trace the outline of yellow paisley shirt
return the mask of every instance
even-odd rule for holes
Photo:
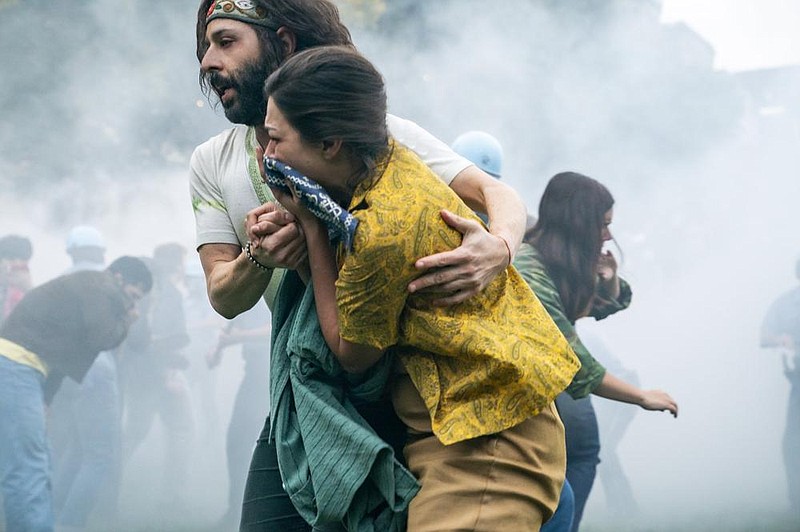
[[[431,296],[407,293],[407,284],[420,275],[414,264],[418,258],[459,247],[462,235],[445,224],[438,213],[444,208],[465,218],[480,219],[407,148],[393,143],[389,158],[381,163],[374,177],[358,184],[348,210],[359,220],[352,251],[339,250],[340,269],[336,287],[340,335],[348,341],[388,350],[399,357],[430,412],[433,432],[444,445],[508,429],[539,413],[570,383],[580,364],[569,344],[519,273],[511,266],[495,278],[482,293],[459,305],[443,308],[430,305]]]

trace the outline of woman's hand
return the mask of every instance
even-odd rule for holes
[[[676,418],[678,414],[678,407],[676,401],[668,394],[660,390],[642,390],[637,387],[618,378],[606,370],[601,383],[596,387],[592,393],[601,397],[608,399],[637,405],[647,410],[656,411],[669,411]]]
[[[617,262],[610,250],[600,254],[597,267],[597,274],[599,278],[601,294],[615,300],[620,296],[620,283],[617,274]]]
[[[607,282],[613,279],[617,276],[617,263],[615,258],[609,250],[600,254],[599,261],[598,259],[597,273],[601,280]]]
[[[678,406],[675,400],[665,392],[660,390],[648,390],[642,392],[642,397],[639,406],[646,410],[657,411],[669,411],[673,416],[677,418],[678,412]]]
[[[306,207],[302,202],[296,189],[292,182],[287,182],[288,192],[283,189],[269,185],[269,187],[275,198],[300,224],[317,223],[318,219]],[[267,179],[263,159],[263,150],[258,146],[255,151],[260,173],[265,183],[267,183]]]
[[[312,224],[317,224],[322,223],[305,205],[301,200],[299,195],[293,183],[288,182],[289,192],[276,187],[270,186],[271,191],[275,197],[286,210],[286,211],[292,215],[302,227],[307,227]]]

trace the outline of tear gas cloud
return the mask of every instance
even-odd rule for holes
[[[681,408],[679,419],[622,405],[611,410],[636,414],[616,450],[639,504],[641,520],[653,530],[713,530],[716,523],[760,522],[785,510],[787,502],[780,448],[788,393],[779,354],[758,347],[758,328],[770,301],[795,285],[794,264],[800,255],[798,198],[800,194],[800,66],[740,73],[713,70],[714,49],[686,25],[660,23],[660,2],[457,1],[407,2],[339,2],[357,45],[384,72],[391,112],[415,121],[449,143],[465,130],[480,129],[495,135],[505,147],[503,180],[519,191],[533,215],[547,180],[559,170],[587,173],[609,187],[616,200],[612,230],[623,253],[622,274],[631,282],[635,296],[632,308],[601,323],[582,323],[579,329],[602,343],[624,369],[635,373],[643,388],[662,388],[676,398]],[[193,250],[194,229],[187,183],[189,157],[193,147],[229,125],[220,110],[213,110],[198,89],[194,43],[195,1],[122,3],[96,0],[82,3],[0,2],[0,55],[5,67],[0,96],[6,116],[0,125],[1,232],[28,235],[34,240],[33,273],[37,283],[51,278],[69,265],[62,243],[70,226],[86,222],[101,228],[109,243],[109,258],[122,254],[149,255],[156,244],[176,240]],[[207,515],[224,508],[224,479],[224,455],[218,446],[217,464],[198,474],[207,487],[194,495]],[[614,520],[605,502],[602,462],[584,521],[587,529]],[[229,406],[241,368],[231,361],[229,376],[219,382],[220,402]],[[127,481],[146,480],[149,454]],[[151,457],[158,457],[158,441],[152,444]]]

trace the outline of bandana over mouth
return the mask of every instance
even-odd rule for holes
[[[266,9],[262,6],[258,5],[252,0],[214,0],[207,11],[206,18],[206,23],[218,18],[226,18],[235,20],[250,24],[256,24],[274,30],[278,30],[278,25],[269,19],[269,15]]]
[[[273,158],[264,156],[264,165],[266,176],[265,183],[286,192],[290,192],[289,182],[293,185],[299,196],[300,201],[318,218],[324,222],[327,228],[330,240],[334,242],[339,241],[343,243],[346,250],[351,250],[353,243],[358,220],[344,208],[333,200],[322,186],[291,167]]]

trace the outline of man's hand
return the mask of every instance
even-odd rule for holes
[[[251,252],[256,259],[266,266],[290,269],[297,269],[306,261],[307,255],[305,239],[302,229],[292,214],[284,210],[278,203],[269,202],[248,212],[245,221],[245,227],[248,238],[251,243]]]
[[[464,234],[461,246],[453,250],[428,256],[418,260],[415,265],[420,270],[426,273],[409,284],[408,290],[413,293],[422,291],[442,296],[432,302],[438,306],[446,306],[460,303],[475,295],[485,288],[494,277],[509,265],[509,248],[502,238],[489,233],[479,222],[463,218],[443,209],[441,215],[446,224]]]

